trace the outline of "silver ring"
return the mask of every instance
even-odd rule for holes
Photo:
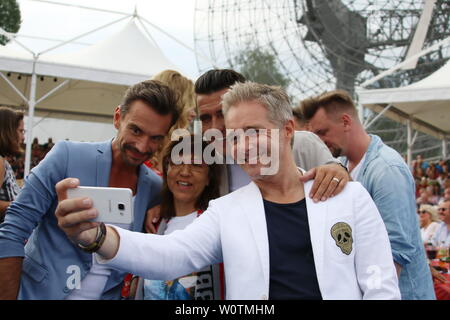
[[[332,180],[336,181],[339,185],[340,181],[338,178],[334,177],[333,176]]]

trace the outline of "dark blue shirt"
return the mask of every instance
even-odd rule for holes
[[[264,204],[268,234],[270,262],[270,274],[269,299],[276,300],[321,300],[322,298],[319,287],[316,273],[313,255],[308,222],[306,203],[305,199],[298,202],[289,204],[279,204],[264,200]]]

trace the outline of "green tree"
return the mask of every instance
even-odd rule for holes
[[[20,28],[21,20],[21,15],[19,6],[16,0],[0,0],[0,27],[4,29],[5,31],[13,33],[17,33]],[[0,35],[0,45],[4,45],[8,43],[9,39],[3,35]]]
[[[255,48],[253,49],[247,49],[240,52],[235,60],[235,68],[247,78],[248,80],[269,85],[277,85],[287,89],[291,81],[280,72],[274,55],[269,52],[259,48]]]

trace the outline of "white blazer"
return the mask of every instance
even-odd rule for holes
[[[263,201],[259,188],[252,182],[246,186],[218,199],[211,201],[209,207],[202,215],[186,228],[166,236],[137,233],[117,228],[120,238],[120,246],[117,254],[112,260],[103,260],[97,255],[97,261],[114,268],[130,272],[148,279],[169,280],[223,261],[226,281],[226,299],[267,299],[269,294],[269,245]],[[350,182],[340,194],[324,202],[314,203],[306,196],[309,226],[315,266],[320,289],[323,299],[400,299],[397,277],[387,232],[379,213],[368,192],[357,182]],[[331,228],[339,222],[346,223],[351,229],[353,243],[350,254],[344,253],[333,238]],[[305,186],[305,195],[309,194],[313,182],[307,182]]]

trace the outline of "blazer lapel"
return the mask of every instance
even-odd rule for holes
[[[139,175],[138,179],[137,192],[135,196],[133,212],[134,217],[132,225],[131,230],[139,232],[142,232],[144,220],[146,213],[147,208],[152,190],[151,190],[149,181],[148,177],[147,177],[149,173],[147,169],[142,164],[139,168]]]
[[[228,165],[225,164],[220,166],[220,183],[219,190],[220,196],[227,195],[229,192],[228,170]]]
[[[259,255],[265,283],[267,290],[269,287],[270,267],[269,262],[269,252],[267,228],[263,200],[259,189],[253,181],[249,185],[240,190],[244,191],[240,203],[251,227],[253,237],[258,250],[258,255]]]
[[[97,150],[98,152],[96,159],[97,174],[96,181],[96,186],[103,187],[109,187],[109,177],[111,169],[112,159],[112,152],[111,145],[112,141],[104,143],[100,144]]]
[[[304,184],[309,227],[314,260],[316,271],[318,281],[322,296],[324,298],[324,292],[325,280],[323,277],[324,251],[324,237],[326,236],[324,233],[324,228],[326,224],[326,220],[328,211],[328,201],[321,201],[315,204],[308,195],[312,186],[312,181],[311,181]]]

